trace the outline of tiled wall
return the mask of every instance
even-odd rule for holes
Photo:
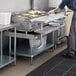
[[[30,5],[29,4],[30,0],[0,0],[0,11],[13,11],[11,12],[17,11],[21,11],[30,9]]]
[[[30,8],[30,0],[0,0],[0,11],[9,11],[16,12],[20,11],[29,10]],[[46,9],[48,6],[48,0],[34,0],[34,5],[35,7],[33,8],[38,9]]]
[[[60,4],[62,0],[49,0],[49,7],[56,7]]]

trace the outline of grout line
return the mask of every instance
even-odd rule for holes
[[[66,59],[64,59],[61,61],[51,69],[45,74],[42,76],[45,76],[51,71],[54,69],[64,61]]]
[[[76,66],[76,62],[75,64],[71,66],[72,67],[68,69],[62,76],[65,76],[72,68]]]

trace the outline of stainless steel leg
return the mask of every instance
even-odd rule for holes
[[[16,26],[14,29],[14,54],[15,64],[16,66]]]
[[[3,39],[2,35],[3,37],[3,32],[1,30],[1,63],[2,65],[2,61],[3,51],[2,46],[3,48]]]
[[[57,44],[55,44],[54,49],[58,48],[57,47]]]
[[[11,36],[9,36],[9,60],[11,60]]]
[[[41,40],[40,38],[41,42],[41,46],[42,44],[43,32],[42,34],[43,30],[43,27],[44,23],[41,23],[41,28],[40,26],[41,31],[40,29],[41,33]]]
[[[32,44],[30,43],[31,55],[31,61],[30,62],[32,66],[33,60],[33,51],[32,53],[33,49]]]
[[[30,41],[30,51],[31,49],[30,54],[30,60],[31,58],[30,62],[31,66],[33,63],[33,56],[34,58],[33,49],[33,45]]]
[[[52,33],[52,41],[53,45],[56,45],[53,43],[55,43],[54,40],[55,42],[54,37],[54,30]],[[52,51],[54,51],[54,46],[53,47]]]
[[[33,57],[31,55],[31,59],[30,63],[32,66],[33,62]]]

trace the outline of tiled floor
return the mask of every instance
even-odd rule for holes
[[[52,52],[50,48],[48,51],[47,51],[35,57],[34,58],[33,65],[30,65],[30,58],[22,57],[17,57],[17,63],[15,67],[13,64],[12,64],[5,67],[1,69],[0,70],[0,76],[24,76],[31,71],[40,65],[47,60],[52,57],[59,52],[63,50],[62,49],[66,48],[66,44],[64,43],[62,44],[57,46],[57,48]]]

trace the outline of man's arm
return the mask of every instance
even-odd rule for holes
[[[60,12],[63,8],[64,10],[65,5],[66,6],[68,2],[68,0],[62,0],[62,1],[58,7],[53,10],[49,11],[48,14],[52,14]]]
[[[56,8],[48,12],[48,14],[52,14],[60,12],[61,10],[63,10],[58,7],[56,7]]]

